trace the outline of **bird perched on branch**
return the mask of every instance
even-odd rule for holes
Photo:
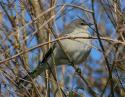
[[[74,20],[70,23],[64,28],[64,32],[59,36],[64,37],[78,37],[76,38],[68,38],[60,40],[53,44],[51,48],[50,48],[41,62],[39,62],[39,64],[33,72],[27,73],[29,74],[22,79],[25,79],[19,81],[18,84],[23,84],[25,86],[26,84],[27,83],[23,80],[28,80],[29,81],[31,77],[32,79],[34,78],[41,74],[42,72],[49,68],[53,69],[55,63],[56,66],[64,64],[79,64],[85,61],[89,55],[92,47],[91,44],[91,39],[83,38],[77,38],[80,37],[89,37],[88,28],[88,27],[92,25],[91,23],[87,23],[83,20],[81,19],[77,19],[75,20]]]

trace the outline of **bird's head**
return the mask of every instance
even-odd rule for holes
[[[72,21],[70,25],[73,27],[83,28],[83,29],[87,30],[89,26],[94,25],[91,23],[87,23],[85,20],[81,19],[77,19],[73,21]]]

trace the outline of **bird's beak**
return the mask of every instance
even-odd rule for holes
[[[91,23],[88,23],[88,26],[93,26],[95,24]]]

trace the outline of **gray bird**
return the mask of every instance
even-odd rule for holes
[[[75,64],[79,64],[85,61],[86,61],[86,60],[90,53],[92,47],[91,44],[91,39],[77,38],[72,39],[74,38],[71,39],[67,39],[61,40],[59,41],[62,47],[61,48],[59,44],[58,43],[57,41],[55,44],[54,43],[47,53],[43,59],[37,67],[33,72],[29,73],[29,76],[25,76],[24,79],[26,80],[30,80],[31,77],[32,78],[34,78],[41,74],[41,73],[50,67],[52,70],[55,63],[58,67],[58,65],[67,64],[71,64],[70,62],[71,61]],[[65,29],[63,33],[59,36],[67,37],[69,36],[72,37],[89,37],[88,27],[92,24],[88,23],[84,22],[86,21],[79,19],[75,19],[77,20],[74,20],[70,23],[63,29]],[[19,84],[23,82],[23,80],[21,80],[17,83]],[[71,59],[69,62],[69,60],[66,55],[67,54],[70,58]],[[30,76],[30,78],[28,77]]]

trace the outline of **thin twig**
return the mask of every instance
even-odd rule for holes
[[[110,65],[107,58],[105,54],[105,50],[102,43],[99,33],[96,20],[95,16],[94,5],[94,0],[92,0],[92,9],[94,13],[92,13],[93,18],[95,26],[96,32],[100,46],[103,52],[104,57],[106,64],[106,65],[108,69],[109,76],[111,88],[111,93],[112,97],[114,97],[113,81],[112,72],[110,66]]]
[[[79,38],[88,39],[99,39],[96,37],[61,37],[57,38],[54,40],[42,43],[33,47],[29,49],[26,49],[26,50],[19,53],[13,56],[2,61],[0,61],[0,64],[2,64],[11,60],[21,55],[29,52],[33,50],[35,50],[35,49],[48,44],[51,43],[53,43],[59,40],[70,39],[75,39]],[[125,45],[125,42],[123,42],[118,40],[114,40],[109,38],[103,37],[99,37],[102,39],[100,40],[111,41],[115,43]]]

